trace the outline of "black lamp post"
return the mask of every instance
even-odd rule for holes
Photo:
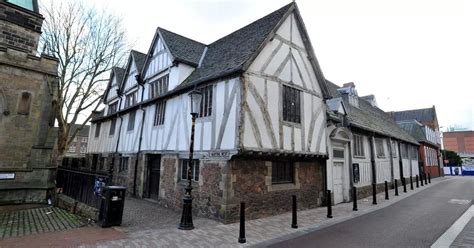
[[[183,209],[180,223],[178,229],[185,230],[190,230],[194,229],[192,217],[192,198],[191,194],[192,188],[192,168],[193,158],[194,144],[195,122],[196,118],[199,112],[200,107],[202,98],[202,94],[199,90],[194,90],[189,94],[191,101],[191,113],[192,119],[191,132],[189,154],[189,159],[187,169],[187,174],[188,184],[185,188],[185,194],[183,198]]]

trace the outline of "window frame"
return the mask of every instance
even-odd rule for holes
[[[364,138],[365,136],[357,134],[353,134],[354,139],[354,157],[361,158],[365,158],[366,154],[365,153]]]
[[[386,158],[386,154],[384,144],[385,143],[383,138],[373,138],[376,140],[374,141],[376,152],[377,158]]]
[[[128,118],[127,131],[133,131],[134,129],[136,118],[136,111],[132,111],[131,113],[130,111]],[[133,119],[132,117],[133,115]]]
[[[169,74],[167,74],[155,80],[150,83],[149,91],[149,95],[150,99],[152,99],[165,93],[168,92],[169,82]]]
[[[129,168],[129,157],[122,156],[124,157],[120,157],[119,169],[119,173],[122,172],[127,172]]]
[[[213,99],[214,91],[213,93],[214,85],[212,84],[207,86],[200,88],[200,90],[202,94],[202,98],[200,106],[200,110],[198,116],[196,117],[200,118],[203,118],[212,116],[213,108]]]
[[[272,161],[272,167],[271,180],[272,185],[279,184],[294,184],[296,180],[295,179],[295,163],[290,161]]]
[[[191,180],[194,182],[199,182],[200,178],[200,160],[198,159],[193,159],[193,163],[191,169]],[[188,181],[187,174],[188,163],[189,159],[180,159],[180,171],[179,180],[182,181]],[[197,176],[197,181],[196,179]],[[196,169],[197,167],[197,171]]]
[[[94,137],[97,138],[100,136],[101,122],[99,122],[95,124],[95,132]]]
[[[113,118],[111,121],[109,132],[109,136],[111,136],[115,134],[115,133],[117,118]]]
[[[159,126],[164,125],[164,123],[166,112],[166,100],[162,100],[164,101],[160,101],[155,104],[155,109],[154,122],[154,126]]]
[[[292,123],[301,124],[301,97],[302,91],[296,88],[287,85],[283,85],[282,90],[282,111],[283,121]]]
[[[118,108],[118,101],[115,102],[110,104],[108,108],[108,115],[111,115],[117,112]]]
[[[135,90],[131,92],[127,94],[126,93],[125,100],[125,108],[135,105],[137,102],[137,98],[138,90]]]

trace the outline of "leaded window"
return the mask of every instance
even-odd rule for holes
[[[293,183],[294,181],[294,164],[293,162],[273,161],[272,164],[272,184]]]
[[[211,116],[212,114],[212,107],[213,89],[213,85],[209,85],[211,86],[207,86],[201,89],[202,97],[200,108],[199,118],[200,117],[204,117]]]
[[[117,119],[115,118],[111,120],[110,130],[109,131],[109,135],[114,135],[116,127],[116,123]]]
[[[359,157],[365,157],[364,142],[363,136],[355,134],[353,135],[354,139],[354,156]]]
[[[283,89],[283,120],[286,121],[290,122],[299,123],[301,122],[301,104],[300,106],[301,91],[292,87],[286,86],[284,84]]]
[[[191,165],[191,179],[196,182],[199,181],[199,170],[200,172],[199,164],[199,160],[197,159],[192,159],[193,163]],[[189,159],[182,159],[181,162],[181,174],[180,179],[183,180],[188,180],[188,176],[187,171],[188,173],[188,167]]]
[[[166,101],[161,101],[156,104],[155,110],[154,125],[156,126],[163,125],[164,123],[165,113],[166,105]]]
[[[110,104],[108,110],[108,115],[110,115],[116,113],[117,111],[118,102],[117,102]]]
[[[167,92],[168,91],[169,79],[169,75],[166,75],[150,83],[150,99],[152,99]]]
[[[381,138],[375,138],[375,142],[377,155],[378,158],[383,158],[385,157],[384,140]]]
[[[96,123],[95,132],[95,137],[99,137],[100,133],[101,125],[100,121],[99,123]]]
[[[134,129],[135,121],[136,111],[134,111],[130,113],[129,116],[127,130],[129,131]]]
[[[137,102],[137,91],[135,91],[126,95],[125,108],[127,108],[127,107],[135,105]]]

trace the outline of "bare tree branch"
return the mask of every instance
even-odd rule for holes
[[[49,6],[42,6],[42,12],[45,18],[41,40],[42,51],[59,59],[59,92],[56,116],[58,123],[58,155],[62,156],[74,137],[91,118],[91,113],[100,106],[100,101],[110,70],[114,66],[123,64],[127,50],[123,28],[121,19],[104,11],[97,11],[93,7],[84,5],[80,2],[70,0],[68,1],[51,1]],[[80,125],[71,132],[71,127],[85,116],[85,121],[81,120]]]

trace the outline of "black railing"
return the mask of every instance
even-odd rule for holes
[[[69,168],[60,167],[58,168],[57,183],[57,187],[61,189],[62,193],[78,201],[88,205],[95,208],[100,208],[100,197],[99,195],[101,186],[105,186],[105,185],[110,179],[109,175],[105,173],[100,173]]]

